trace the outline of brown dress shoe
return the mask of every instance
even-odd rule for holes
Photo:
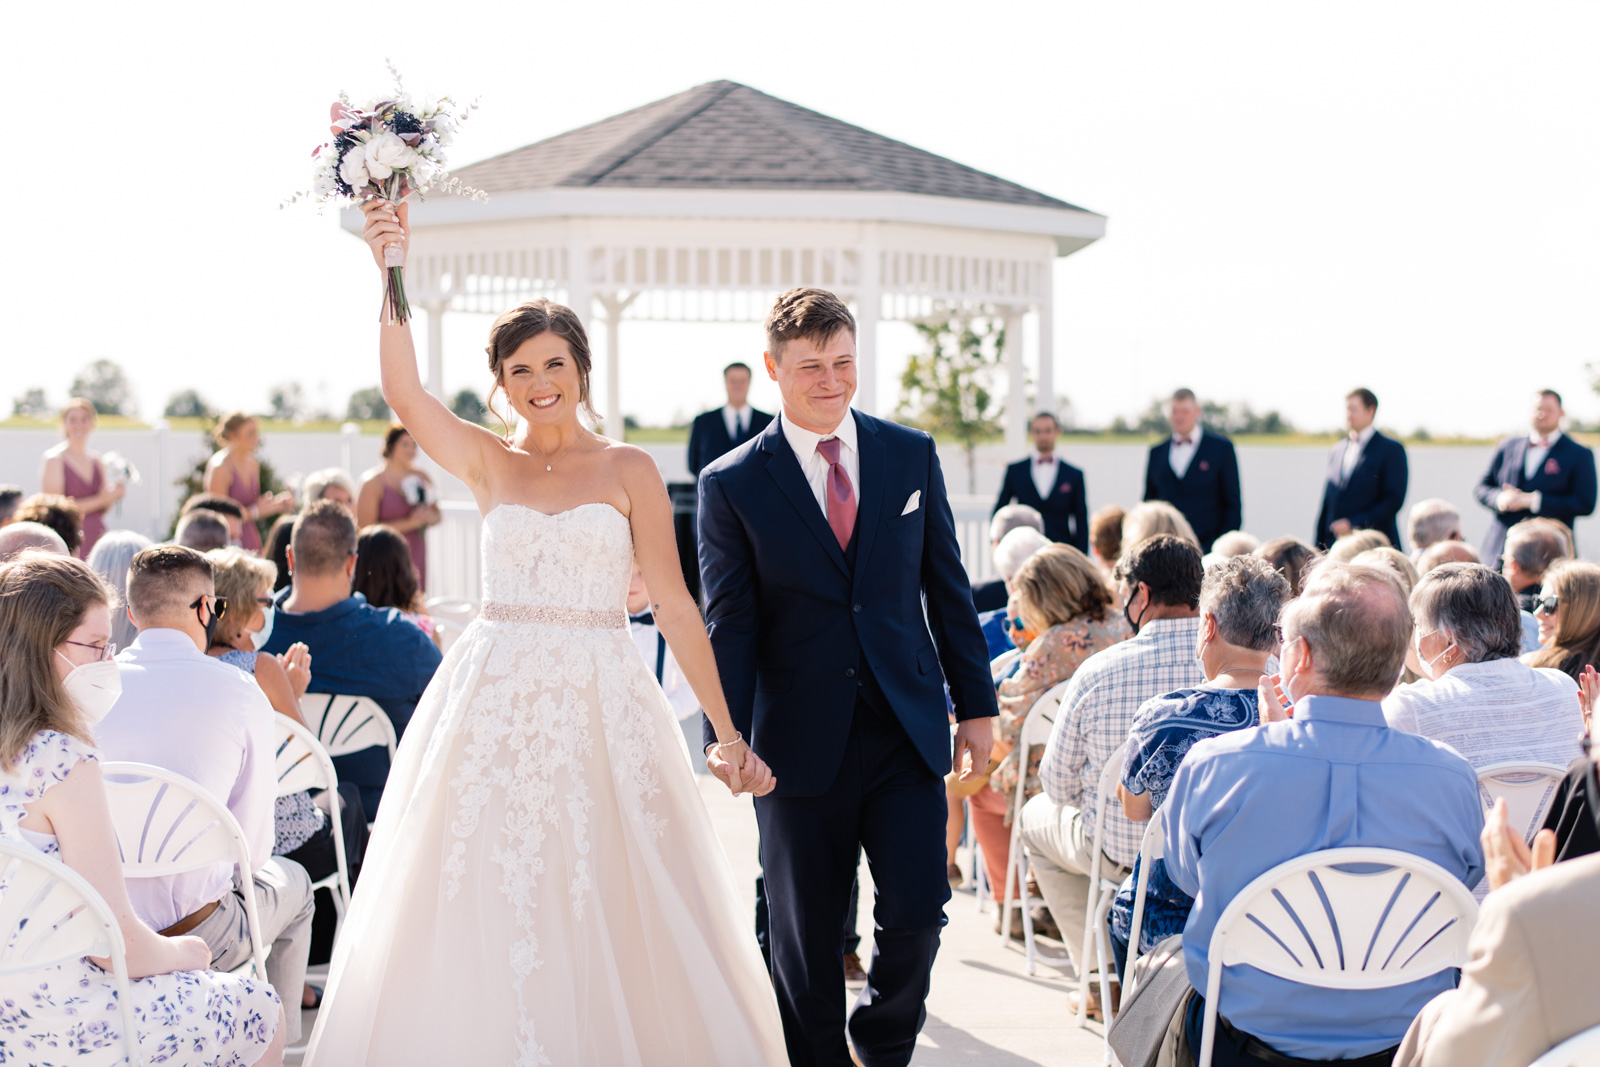
[[[843,954],[843,960],[845,983],[847,989],[858,990],[865,987],[867,980],[867,976],[858,953],[853,952]]]
[[[1100,993],[1100,985],[1097,978],[1092,978],[1089,989],[1088,1005],[1086,1015],[1089,1020],[1104,1021],[1104,1013]],[[1110,982],[1111,1003],[1113,1012],[1120,1010],[1120,982],[1114,978]],[[1075,990],[1068,993],[1068,1015],[1075,1017],[1078,1010],[1078,994]]]

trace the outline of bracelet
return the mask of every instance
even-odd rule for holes
[[[727,747],[730,747],[742,743],[744,740],[741,732],[736,731],[734,739],[729,741],[717,743],[711,747],[719,751]]]

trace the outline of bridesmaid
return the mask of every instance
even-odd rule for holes
[[[262,543],[255,520],[289,512],[294,506],[292,494],[286,491],[275,494],[262,494],[260,486],[260,469],[255,453],[259,445],[259,424],[255,417],[236,411],[223,417],[212,435],[219,449],[207,463],[204,484],[205,491],[234,499],[246,512],[240,544],[249,551],[259,553]]]
[[[386,434],[382,455],[385,462],[365,475],[358,496],[356,510],[358,526],[363,527],[381,523],[402,534],[407,542],[417,573],[419,587],[426,591],[426,555],[423,529],[440,522],[442,517],[436,504],[426,502],[432,487],[428,474],[416,466],[418,450],[414,440],[403,426],[397,423],[391,425]]]
[[[74,397],[68,401],[61,413],[64,441],[45,452],[40,486],[44,493],[64,495],[74,500],[82,514],[82,540],[76,554],[80,558],[86,558],[96,542],[105,532],[104,512],[123,497],[127,488],[121,484],[112,485],[99,453],[88,448],[88,440],[97,422],[96,412],[89,400]]]

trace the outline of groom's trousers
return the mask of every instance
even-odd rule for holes
[[[830,790],[816,797],[756,797],[769,913],[773,976],[791,1067],[851,1067],[845,1040],[846,1012],[840,933],[858,863],[858,848],[866,853],[875,888],[873,949],[867,982],[847,1020],[851,1041],[865,1067],[906,1067],[926,1017],[925,1000],[950,892],[945,872],[944,832],[947,812],[943,781],[930,770],[891,711],[858,699],[842,765]]]

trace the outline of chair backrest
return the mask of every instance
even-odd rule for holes
[[[1061,701],[1070,683],[1070,679],[1053,687],[1036,700],[1029,711],[1020,734],[1019,748],[1034,744],[1044,744],[1048,742]]]
[[[23,974],[89,956],[121,960],[125,951],[123,936],[110,908],[86,880],[59,861],[21,843],[0,838],[0,975]]]
[[[380,706],[369,697],[306,693],[301,700],[301,711],[306,722],[330,756],[340,756],[378,746],[387,747],[392,761],[397,745],[393,724]]]
[[[249,874],[251,868],[248,846],[238,822],[221,801],[193,781],[152,764],[108,762],[101,766],[125,876],[132,877],[162,877],[202,869],[215,863],[226,863]]]
[[[1152,863],[1164,859],[1164,834],[1160,812],[1156,811],[1148,822],[1141,842],[1139,870],[1131,919],[1127,962],[1131,972],[1131,964],[1141,955],[1140,946],[1150,871]]]
[[[441,653],[448,652],[465,632],[465,624],[459,624],[444,618],[435,618],[433,621]]]
[[[1022,649],[1012,648],[1002,653],[991,661],[991,679],[998,680],[1022,654]]]
[[[1278,865],[1252,881],[1229,904],[1218,921],[1210,941],[1211,972],[1207,985],[1219,980],[1222,966],[1248,965],[1284,979],[1324,988],[1371,989],[1405,984],[1468,962],[1468,938],[1476,921],[1477,905],[1467,887],[1439,865],[1409,853],[1379,848],[1337,848],[1308,854]],[[1208,1003],[1215,1003],[1215,988],[1208,995]]]
[[[1567,768],[1553,764],[1533,762],[1504,762],[1486,766],[1478,770],[1480,797],[1487,812],[1498,798],[1505,797],[1508,803],[1510,825],[1522,832],[1525,841],[1530,841],[1539,828],[1557,789],[1567,774]]]
[[[1600,1026],[1595,1026],[1574,1035],[1539,1057],[1530,1067],[1587,1067],[1600,1062]]]
[[[330,790],[337,788],[337,776],[326,750],[305,727],[283,715],[275,715],[276,775],[276,796],[280,797],[312,789]]]
[[[424,609],[428,615],[436,620],[449,620],[462,627],[475,620],[481,610],[479,602],[463,598],[439,596],[426,599]]]

